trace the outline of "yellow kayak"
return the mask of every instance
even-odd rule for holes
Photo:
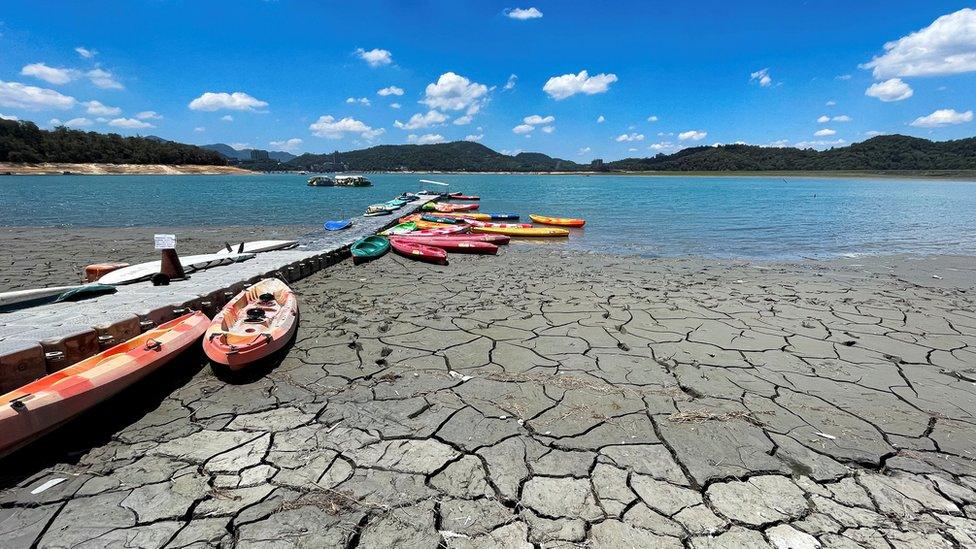
[[[464,218],[473,219],[481,221],[491,221],[491,215],[482,213],[470,212],[459,213],[445,212],[439,212],[437,216],[444,217],[449,217]]]
[[[424,230],[427,229],[434,229],[443,228],[456,227],[457,225],[445,223],[433,222],[423,220],[419,220],[414,222],[416,226],[416,229]]]
[[[527,228],[523,227],[471,227],[472,232],[481,233],[500,234],[515,237],[565,237],[569,235],[569,231],[565,229],[554,228],[532,227]]]
[[[574,227],[583,227],[585,224],[585,220],[574,218],[564,218],[545,216],[534,214],[530,214],[530,218],[533,222],[541,224]]]

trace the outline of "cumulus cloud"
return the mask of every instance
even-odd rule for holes
[[[505,90],[509,90],[513,89],[516,85],[518,78],[517,74],[510,74],[506,83],[503,88]]]
[[[832,100],[828,100],[825,104],[825,106],[829,107],[836,106],[836,102]]]
[[[818,123],[826,123],[830,121],[831,119],[830,117],[826,115],[821,115],[817,120]]]
[[[24,66],[21,70],[20,74],[26,76],[30,76],[52,84],[61,85],[65,84],[75,79],[79,73],[74,69],[50,67],[43,63],[33,63]]]
[[[396,120],[393,125],[399,129],[412,130],[430,127],[430,126],[444,123],[447,119],[447,116],[435,110],[431,110],[424,114],[418,113],[414,115],[405,123]]]
[[[392,62],[392,55],[390,51],[383,49],[378,49],[366,50],[362,48],[357,48],[355,51],[355,55],[366,62],[373,68],[391,64]]]
[[[578,152],[578,155],[584,155],[592,151],[591,147],[586,147],[580,148]]]
[[[92,125],[93,121],[87,118],[83,117],[77,117],[69,120],[63,123],[64,126],[72,127],[76,128],[81,127],[87,127]]]
[[[397,96],[402,96],[404,93],[404,89],[392,85],[381,89],[377,91],[377,94],[381,96],[388,96],[392,95]]]
[[[540,129],[544,133],[550,134],[554,132],[556,127],[552,126],[545,126]]]
[[[821,140],[803,141],[795,143],[794,147],[802,149],[806,149],[810,148],[817,149],[825,149],[830,147],[846,145],[846,141],[843,139],[838,139],[834,140]]]
[[[464,110],[467,115],[477,114],[487,97],[488,89],[486,85],[474,82],[465,77],[452,72],[446,72],[440,76],[436,82],[427,85],[424,98],[420,102],[433,109],[438,109],[446,111],[459,111]]]
[[[4,120],[17,121],[19,120],[19,118],[15,116],[11,115],[7,115],[2,113],[0,113],[0,119]]]
[[[535,114],[536,115],[530,115],[523,118],[523,123],[514,127],[512,131],[517,134],[524,134],[527,136],[538,126],[544,125],[545,127],[541,128],[544,133],[551,133],[556,130],[551,124],[555,122],[555,117],[551,115],[543,116]]]
[[[211,112],[219,110],[232,110],[251,111],[268,106],[267,102],[255,98],[244,92],[235,92],[231,93],[221,92],[206,92],[189,103],[189,108],[193,110],[206,111]]]
[[[428,133],[428,134],[419,135],[412,134],[408,135],[408,142],[421,145],[428,144],[443,143],[445,140],[443,136],[439,134]]]
[[[347,134],[355,134],[366,140],[371,140],[386,132],[383,128],[374,129],[363,122],[353,118],[347,117],[337,120],[331,115],[325,115],[320,117],[317,121],[311,124],[309,128],[315,136],[331,139],[342,139]]]
[[[590,76],[586,70],[582,70],[577,74],[566,74],[550,78],[543,87],[543,91],[556,100],[562,100],[579,93],[591,95],[607,92],[610,85],[618,80],[617,75],[610,73],[602,73]]]
[[[473,142],[479,142],[483,139],[484,135],[482,134],[470,134],[464,137],[464,141]]]
[[[707,132],[705,131],[689,130],[678,134],[679,140],[683,141],[690,140],[697,141],[703,139],[707,136]]]
[[[89,70],[86,74],[92,84],[101,89],[124,89],[124,86],[119,82],[116,79],[112,73],[100,68]]]
[[[73,108],[77,102],[75,98],[64,95],[54,90],[27,85],[17,82],[7,82],[0,80],[0,106],[30,110],[63,109]]]
[[[90,100],[92,101],[83,102],[82,104],[86,109],[87,114],[98,116],[116,116],[122,113],[122,108],[107,106],[96,100]]]
[[[650,115],[646,120],[651,123],[656,122],[659,120],[658,116],[654,115]]]
[[[527,134],[531,132],[535,129],[533,125],[527,124],[520,124],[514,127],[513,127],[512,131],[517,134]]]
[[[390,108],[396,109],[400,109],[401,108],[401,104],[396,102],[389,104]]]
[[[286,140],[276,141],[270,141],[269,146],[276,149],[291,152],[295,152],[298,148],[303,142],[303,140],[299,138],[291,138]]]
[[[366,106],[370,106],[371,104],[370,100],[365,97],[358,98],[352,97],[348,97],[345,102],[348,104],[360,104]]]
[[[132,118],[116,118],[108,121],[109,126],[131,129],[137,129],[151,128],[156,127],[150,123]]]
[[[549,115],[544,117],[539,115],[532,115],[524,117],[523,122],[526,124],[533,125],[550,124],[555,121],[555,116]]]
[[[455,119],[453,122],[454,125],[465,125],[470,124],[472,120],[472,116],[468,115],[464,115]]]
[[[882,82],[878,82],[873,84],[865,91],[865,95],[877,98],[884,102],[891,102],[903,100],[911,97],[914,93],[913,89],[899,78],[893,78]]]
[[[763,68],[750,74],[750,82],[755,81],[762,87],[768,87],[772,85],[773,81],[769,73],[769,68]]]
[[[834,129],[825,128],[815,132],[813,136],[820,137],[834,136],[837,133]]]
[[[916,127],[935,128],[969,122],[973,120],[973,111],[970,110],[962,112],[958,112],[953,109],[939,109],[928,115],[916,118],[910,125]]]
[[[151,120],[156,119],[156,120],[164,118],[155,111],[148,110],[150,111],[142,111],[136,114],[135,118],[142,120]]]
[[[194,128],[195,133],[196,132],[203,132],[207,129],[206,128],[202,126],[198,126]]]
[[[658,152],[675,149],[676,147],[674,144],[668,141],[661,141],[663,142],[656,143],[649,145],[648,149]]]
[[[90,59],[97,55],[97,51],[93,49],[82,47],[84,46],[79,46],[73,49],[79,56],[85,59]]]
[[[853,121],[851,117],[847,115],[841,115],[833,116],[823,115],[817,118],[817,122],[822,124],[830,122],[848,122]]]
[[[534,7],[527,8],[513,8],[505,11],[505,15],[510,18],[518,20],[525,20],[541,18],[543,17],[543,13],[538,9]]]
[[[631,133],[627,134],[622,134],[616,137],[614,141],[621,142],[626,142],[643,141],[645,137],[643,134],[635,133]]]
[[[948,75],[976,71],[976,9],[965,8],[955,12],[939,17],[929,26],[898,39],[884,44],[885,53],[864,64],[862,68],[871,69],[875,78]]]
[[[234,119],[232,115],[228,114],[221,117],[220,120],[224,122],[228,122],[229,123],[234,121]]]
[[[603,115],[599,115],[597,119],[597,123],[604,123],[606,120],[604,116]]]

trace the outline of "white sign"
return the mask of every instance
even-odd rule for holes
[[[170,249],[176,249],[176,236],[171,234],[155,234],[154,237],[155,250]]]

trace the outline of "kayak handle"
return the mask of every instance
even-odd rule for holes
[[[26,406],[23,402],[30,399],[35,395],[31,393],[26,394],[11,400],[9,404],[15,411],[22,412],[26,412]]]
[[[154,339],[148,339],[145,345],[145,350],[151,350],[160,351],[162,344],[158,341]]]

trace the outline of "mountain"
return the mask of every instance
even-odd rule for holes
[[[396,170],[429,171],[579,171],[584,167],[571,161],[555,158],[539,153],[522,153],[512,156],[497,152],[479,143],[463,141],[425,145],[382,145],[359,150],[337,153],[340,162],[345,164],[348,170],[359,171],[391,171]],[[317,165],[332,164],[335,154],[304,154],[286,163],[293,169],[314,169]]]
[[[0,119],[0,162],[33,163],[49,162],[58,163],[166,164],[227,165],[226,159],[214,152],[191,145],[144,137],[126,137],[116,134],[104,134],[69,129],[63,126],[50,130],[43,130],[31,121],[15,121]]]
[[[221,143],[202,145],[199,147],[217,152],[227,158],[245,161],[251,160],[251,151],[254,149],[235,149],[229,145]],[[285,151],[268,151],[269,159],[285,163],[297,157],[295,155]]]
[[[976,138],[939,142],[901,135],[876,136],[863,142],[822,151],[811,149],[783,148],[746,145],[703,146],[685,149],[669,155],[662,154],[648,158],[630,158],[607,163],[608,169],[623,171],[781,171],[872,170],[876,171],[899,170],[976,170]]]

